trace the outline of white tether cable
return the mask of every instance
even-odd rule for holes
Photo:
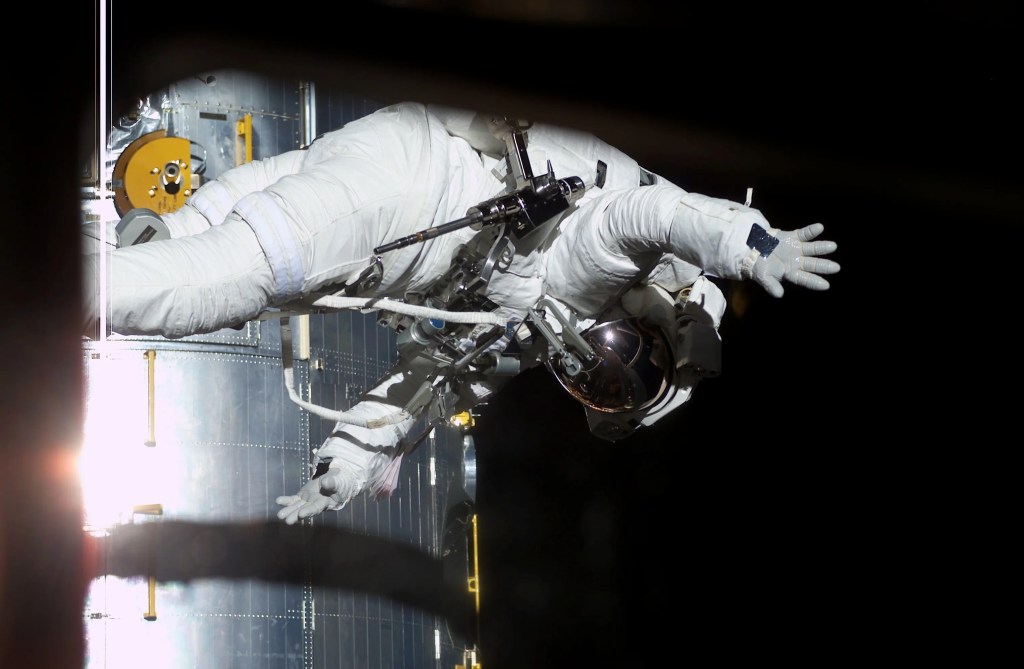
[[[329,295],[319,298],[313,302],[314,306],[336,309],[373,309],[386,310],[423,318],[435,318],[458,323],[480,323],[507,326],[507,321],[498,314],[490,312],[455,312],[409,304],[385,298],[358,298]],[[344,412],[329,409],[303,400],[295,390],[291,350],[291,329],[287,315],[281,319],[282,356],[285,384],[290,399],[298,406],[317,416],[325,419],[372,429],[402,422],[413,417],[403,409],[381,417],[371,418],[351,415],[351,410]]]
[[[386,298],[360,298],[330,295],[319,298],[313,302],[314,306],[338,309],[380,309],[417,317],[442,319],[449,322],[460,323],[479,323],[506,326],[508,321],[500,315],[492,312],[455,312],[411,304]]]

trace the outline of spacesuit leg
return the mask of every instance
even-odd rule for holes
[[[181,237],[200,233],[211,227],[223,224],[240,199],[247,195],[264,189],[284,176],[297,173],[301,170],[308,153],[302,150],[294,150],[279,155],[245,163],[228,170],[195,191],[180,209],[161,215],[172,238]]]
[[[134,335],[157,335],[173,338],[209,332],[246,322],[257,316],[267,305],[273,290],[273,275],[259,242],[250,227],[237,220],[208,230],[202,234],[127,247],[110,253],[106,259],[105,299],[110,330],[119,334]],[[99,254],[84,257],[84,271],[86,335],[93,334],[100,307]]]

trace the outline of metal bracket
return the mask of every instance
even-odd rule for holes
[[[574,376],[582,370],[582,364],[579,359],[568,350],[563,342],[545,321],[543,315],[536,308],[529,308],[528,318],[555,350],[556,356],[565,370],[567,375]],[[593,354],[592,350],[587,346],[588,350]]]

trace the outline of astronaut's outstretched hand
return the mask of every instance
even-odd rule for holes
[[[342,469],[330,468],[324,474],[305,483],[296,495],[277,496],[276,503],[283,506],[277,513],[277,517],[290,525],[328,510],[340,510],[353,496],[350,491],[351,485]]]
[[[838,248],[835,242],[816,239],[824,230],[822,223],[816,223],[794,231],[771,230],[770,235],[779,241],[768,254],[757,257],[751,269],[751,278],[765,289],[773,297],[782,297],[784,293],[783,280],[816,291],[826,290],[831,286],[823,275],[836,274],[840,269],[839,264],[832,260],[819,257],[833,253]]]

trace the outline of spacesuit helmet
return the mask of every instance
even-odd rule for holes
[[[671,386],[674,370],[671,348],[662,329],[633,317],[598,323],[580,334],[593,351],[592,357],[582,360],[582,368],[573,375],[562,365],[550,363],[549,367],[565,390],[588,408],[605,413],[629,413],[642,411],[654,405],[663,398]]]

